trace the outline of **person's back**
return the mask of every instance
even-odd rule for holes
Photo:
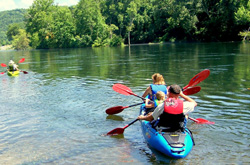
[[[163,104],[163,110],[159,117],[160,119],[158,125],[160,127],[165,127],[169,132],[180,131],[184,131],[185,125],[185,115],[188,113],[193,111],[195,106],[198,104],[192,99],[183,94],[181,89],[178,85],[174,84],[169,87],[169,98],[166,99]],[[189,102],[185,102],[177,97],[182,96],[184,99],[188,101]]]
[[[169,98],[164,101],[164,110],[162,114],[160,115],[160,119],[158,125],[158,127],[165,127],[169,132],[180,131],[184,131],[184,126],[185,116],[183,112],[183,101],[179,99],[171,98]]]
[[[156,73],[152,75],[153,84],[150,85],[146,90],[142,96],[143,97],[145,98],[148,94],[149,96],[149,100],[150,98],[153,102],[156,98],[156,94],[159,90],[160,91],[164,92],[165,96],[167,93],[167,89],[166,84],[164,80],[163,76],[158,73]]]

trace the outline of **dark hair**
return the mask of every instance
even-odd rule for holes
[[[180,94],[181,90],[180,86],[176,84],[174,84],[170,86],[169,91],[171,93],[176,94]]]

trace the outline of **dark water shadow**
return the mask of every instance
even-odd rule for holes
[[[108,115],[106,118],[106,119],[111,120],[120,121],[124,121],[124,120],[121,116],[113,115]]]

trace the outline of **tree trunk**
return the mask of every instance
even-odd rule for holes
[[[130,30],[128,33],[128,44],[130,47]]]
[[[245,41],[246,37],[247,37],[250,30],[250,26],[248,30],[246,33],[245,38],[244,36],[243,41]]]

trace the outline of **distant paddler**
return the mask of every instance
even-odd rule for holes
[[[12,72],[17,71],[19,71],[18,66],[13,60],[10,60],[8,66],[7,70],[11,72],[12,70]]]

